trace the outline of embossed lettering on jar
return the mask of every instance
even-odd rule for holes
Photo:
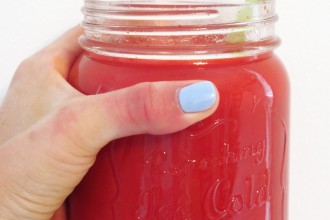
[[[239,0],[203,3],[196,1],[149,1],[85,0],[83,27],[86,31],[79,41],[85,52],[75,64],[69,78],[71,84],[80,91],[89,95],[109,92],[141,82],[196,79],[212,81],[218,88],[221,98],[219,108],[212,116],[180,132],[161,136],[141,135],[124,138],[109,143],[99,154],[95,164],[68,200],[68,214],[70,220],[253,220],[287,220],[288,113],[289,89],[286,72],[278,57],[272,52],[280,41],[273,31],[276,18],[273,0]]]

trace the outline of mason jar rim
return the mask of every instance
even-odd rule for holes
[[[272,50],[278,45],[279,41],[275,34],[274,24],[277,19],[275,11],[275,5],[273,0],[227,0],[202,2],[193,0],[185,1],[139,0],[124,1],[114,0],[85,0],[85,4],[82,10],[85,18],[82,24],[85,30],[85,34],[79,41],[82,47],[88,51],[110,56],[147,57],[157,57],[162,60],[172,55],[189,56],[220,57],[245,56],[263,53]],[[173,47],[179,48],[178,55],[174,53]],[[143,51],[147,46],[148,50]]]
[[[109,4],[111,5],[120,3],[129,4],[138,4],[159,5],[195,5],[199,6],[204,5],[216,5],[220,6],[235,5],[240,5],[245,4],[243,5],[254,4],[258,4],[274,2],[274,0],[209,0],[205,1],[195,0],[169,0],[165,1],[161,0],[84,0],[85,4],[88,3]]]

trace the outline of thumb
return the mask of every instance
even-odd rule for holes
[[[16,218],[27,216],[33,219],[48,219],[77,185],[92,165],[99,150],[110,141],[121,137],[144,133],[155,134],[164,134],[174,132],[183,129],[196,122],[205,118],[214,112],[219,102],[218,92],[211,82],[185,81],[183,82],[169,82],[143,83],[127,88],[104,94],[77,98],[50,115],[38,124],[26,132],[8,142],[1,149],[0,158],[6,166],[0,166],[0,173],[3,178],[0,188],[0,207],[6,207],[7,213],[19,213]],[[0,210],[0,217],[5,214],[4,210]]]
[[[218,94],[216,88],[211,82],[205,81],[200,82],[196,81],[182,81],[180,82],[170,82],[142,83],[131,87],[100,95],[84,97],[76,100],[56,112],[45,129],[49,129],[50,138],[59,146],[55,148],[76,153],[80,152],[84,155],[94,155],[105,145],[110,141],[122,137],[145,133],[157,135],[175,132],[183,129],[191,125],[196,122],[205,118],[214,112],[218,103]],[[61,143],[57,143],[59,139]]]

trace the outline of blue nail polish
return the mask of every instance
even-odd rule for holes
[[[179,99],[180,105],[183,111],[187,113],[189,113],[200,112],[208,109],[212,107],[212,106],[216,100],[216,90],[214,86],[211,82],[206,81],[204,82],[196,83],[182,88],[179,92]]]

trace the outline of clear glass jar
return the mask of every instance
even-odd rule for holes
[[[186,1],[150,1],[85,0],[83,26],[86,33],[78,40],[85,52],[73,67],[69,80],[74,87],[86,94],[97,94],[115,90],[142,82],[195,79],[212,81],[218,88],[221,98],[219,108],[212,116],[182,131],[172,134],[159,136],[141,135],[124,138],[109,143],[99,154],[95,164],[68,200],[68,211],[70,220],[213,220],[287,220],[287,189],[289,85],[285,69],[273,51],[280,41],[274,32],[274,23],[277,18],[272,0],[232,0],[200,2],[194,0]]]

